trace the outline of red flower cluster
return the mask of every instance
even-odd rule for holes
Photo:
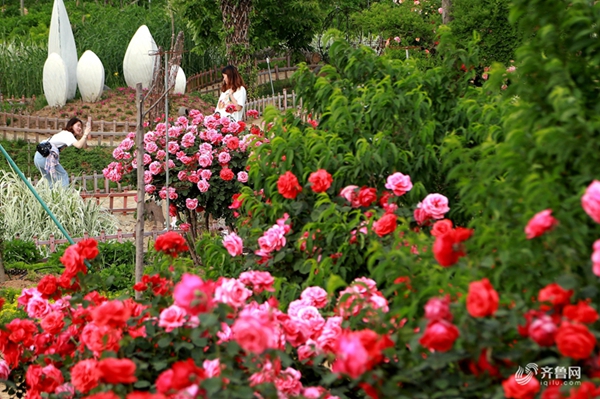
[[[141,292],[146,290],[150,287],[154,295],[164,296],[171,292],[173,286],[173,282],[166,278],[161,277],[159,274],[151,275],[153,276],[144,275],[141,282],[134,284],[133,290]]]
[[[371,330],[368,329],[359,331],[344,331],[338,339],[334,347],[334,352],[337,357],[332,368],[334,372],[346,374],[353,378],[358,378],[364,373],[372,368],[383,360],[383,356],[382,351],[386,349],[394,346],[394,344],[386,334],[381,336]]]
[[[94,259],[99,253],[97,246],[97,242],[93,239],[84,239],[76,244],[68,247],[60,259],[61,263],[65,266],[65,269],[58,281],[59,286],[65,289],[76,289],[78,286],[76,280],[73,284],[73,280],[79,272],[86,274],[87,272],[87,268],[84,261]],[[51,288],[51,284],[45,281],[44,285],[49,285],[43,289],[45,289],[47,295],[55,295],[47,293]]]
[[[471,237],[474,230],[460,227],[454,228],[451,221],[446,218],[435,223],[432,229],[431,234],[436,237],[433,247],[433,251],[435,258],[441,266],[446,267],[452,266],[457,262],[459,258],[466,255],[463,244],[462,243]]]
[[[180,234],[170,231],[158,237],[155,243],[155,250],[164,253],[173,257],[173,258],[177,257],[178,253],[190,250],[189,249],[184,238]]]

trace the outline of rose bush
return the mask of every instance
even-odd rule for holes
[[[224,218],[229,225],[233,219],[233,210],[229,208],[231,197],[240,191],[242,184],[249,182],[246,166],[248,155],[262,133],[255,125],[249,127],[243,122],[235,122],[228,118],[211,115],[205,116],[196,110],[191,110],[188,117],[180,116],[169,126],[168,133],[165,122],[159,123],[151,130],[144,134],[144,176],[145,192],[156,200],[170,200],[170,214],[179,220],[181,228],[189,231],[190,237],[188,244],[195,257],[195,244],[200,235],[199,213],[204,212],[206,230],[208,230],[209,215],[215,219]],[[135,141],[135,133],[129,133],[113,152],[114,161],[103,170],[104,176],[113,181],[118,182],[125,180],[137,183],[137,147]],[[169,183],[167,187],[167,166],[169,170]]]

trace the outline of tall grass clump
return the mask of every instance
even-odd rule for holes
[[[0,93],[8,97],[12,96],[19,97],[23,96],[30,97],[33,95],[39,95],[43,93],[43,68],[47,55],[47,47],[28,41],[21,43],[14,40],[6,43],[0,43]]]
[[[62,234],[23,181],[13,172],[0,171],[0,230],[3,239],[8,240],[12,239],[18,234],[24,239],[31,239],[34,235],[43,240],[48,239],[52,233],[58,238],[62,238]],[[80,196],[79,192],[71,187],[50,189],[46,181],[42,179],[34,188],[66,230],[73,237],[82,237],[85,232],[97,237],[103,229],[107,234],[114,234],[116,230],[116,218],[93,201],[84,201]]]

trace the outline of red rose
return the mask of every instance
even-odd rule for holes
[[[362,187],[359,192],[358,197],[361,206],[366,207],[370,206],[371,204],[377,200],[377,196],[375,188]]]
[[[237,150],[239,147],[239,139],[236,137],[231,137],[227,142],[227,148],[229,148],[231,150]]]
[[[569,303],[573,292],[572,290],[566,290],[556,283],[553,283],[548,285],[539,291],[538,297],[538,301],[543,302],[550,302],[555,307],[561,307]]]
[[[454,343],[460,334],[456,326],[446,320],[440,319],[429,322],[425,331],[425,332],[419,341],[420,344],[430,350],[434,350],[442,352],[445,352],[451,349]]]
[[[161,393],[166,393],[172,390],[173,369],[168,369],[160,374],[157,378],[155,383],[157,391]]]
[[[160,393],[155,393],[136,391],[134,391],[128,394],[127,393],[126,399],[167,399],[166,396]]]
[[[550,316],[544,314],[537,318],[533,320],[529,326],[528,331],[529,337],[539,345],[547,347],[554,345],[555,341],[555,337],[557,329],[556,325]]]
[[[43,318],[40,324],[44,331],[48,333],[53,335],[57,334],[63,330],[61,329],[65,326],[64,319],[64,315],[60,312],[54,311],[51,312]]]
[[[100,375],[97,368],[98,362],[93,359],[86,359],[88,360],[83,360],[76,364],[71,370],[71,383],[76,389],[82,393],[87,393],[98,385]]]
[[[120,327],[124,325],[131,316],[131,312],[129,308],[125,306],[123,302],[118,300],[111,300],[103,303],[92,311],[92,316],[95,323],[99,326],[107,325],[113,327]]]
[[[175,232],[171,231],[159,236],[155,243],[155,250],[164,252],[164,253],[173,257],[177,257],[177,254],[180,252],[188,251],[188,247],[185,240],[182,236]]]
[[[475,375],[478,376],[484,372],[488,372],[490,376],[495,377],[500,377],[501,375],[497,366],[495,366],[490,363],[491,357],[491,351],[487,348],[481,349],[480,355],[476,363],[472,361],[470,362],[469,367],[470,371]]]
[[[234,173],[228,168],[222,168],[221,172],[220,173],[220,177],[225,181],[229,181],[233,179],[234,177]]]
[[[326,192],[330,187],[333,181],[332,176],[324,169],[319,169],[319,170],[310,174],[308,181],[312,184],[311,188],[315,193],[319,193]]]
[[[57,278],[53,275],[47,275],[42,278],[38,284],[37,289],[41,293],[43,298],[48,299],[53,297],[57,292],[58,286],[58,282]],[[60,295],[60,292],[57,293]]]
[[[480,281],[470,283],[467,298],[467,302],[466,304],[468,313],[473,317],[484,317],[493,315],[498,308],[499,296],[487,278],[485,278]]]
[[[277,183],[278,191],[284,198],[291,199],[295,199],[298,194],[302,191],[302,187],[299,184],[298,180],[294,174],[288,171],[286,173],[280,176]]]
[[[97,366],[100,377],[104,382],[112,384],[129,384],[138,381],[135,375],[136,367],[135,363],[129,359],[106,358],[100,361]]]
[[[424,210],[420,208],[415,208],[413,216],[417,224],[421,225],[422,226],[427,224],[431,220],[431,216]],[[435,236],[438,232],[437,230],[434,235],[434,230],[432,230],[431,234]],[[450,224],[450,228],[452,228],[452,222],[448,220],[446,221],[451,223]]]
[[[473,230],[459,227],[437,236],[433,246],[433,252],[435,258],[441,266],[446,267],[451,266],[457,262],[459,258],[466,255],[463,245],[461,243],[469,238],[472,234]],[[434,229],[438,225],[438,221],[434,226]]]
[[[556,342],[559,352],[564,356],[579,360],[588,358],[591,355],[596,343],[596,338],[590,332],[586,326],[582,324],[577,324],[564,321],[560,326],[556,335]]]
[[[77,245],[80,255],[85,259],[91,260],[95,258],[99,253],[98,246],[97,248],[97,243],[94,239],[90,238],[78,242]]]
[[[246,129],[246,123],[242,121],[238,121],[239,128],[238,131],[234,134],[238,134],[242,132]]]
[[[373,223],[373,230],[378,236],[382,237],[395,231],[397,224],[396,222],[397,218],[395,214],[387,213],[377,221]]]
[[[563,316],[573,321],[589,324],[593,323],[598,320],[599,316],[595,309],[594,309],[585,301],[581,300],[575,305],[567,305],[563,310]]]
[[[197,384],[206,377],[204,370],[196,365],[192,359],[188,359],[185,361],[179,361],[173,364],[172,369],[173,372],[171,382],[171,387],[176,390],[180,390],[186,388],[194,383]]]
[[[431,231],[431,235],[435,237],[437,237],[447,233],[448,232],[452,230],[453,226],[453,222],[447,219],[443,219],[436,222],[435,223]]]
[[[503,381],[502,385],[504,392],[506,398],[517,399],[533,399],[540,390],[540,384],[538,380],[534,377],[525,384],[518,383],[515,378],[515,375],[511,375],[508,379]]]

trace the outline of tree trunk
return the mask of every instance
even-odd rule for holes
[[[451,12],[452,4],[451,0],[442,0],[442,7],[443,11],[442,16],[442,20],[443,24],[447,24],[452,21],[453,17],[452,19]]]
[[[137,160],[139,166],[137,169],[137,219],[135,228],[136,238],[135,236],[136,247],[135,270],[135,282],[138,283],[142,281],[144,269],[144,215],[145,201],[144,176],[143,159],[144,149],[143,145],[144,129],[143,125],[144,121],[142,83],[136,84],[137,126],[136,132]],[[141,299],[141,292],[136,291],[135,295],[137,300]]]
[[[226,32],[225,40],[228,62],[239,69],[250,70],[250,46],[249,41],[250,15],[253,5],[251,0],[220,0],[220,4],[223,22]]]

